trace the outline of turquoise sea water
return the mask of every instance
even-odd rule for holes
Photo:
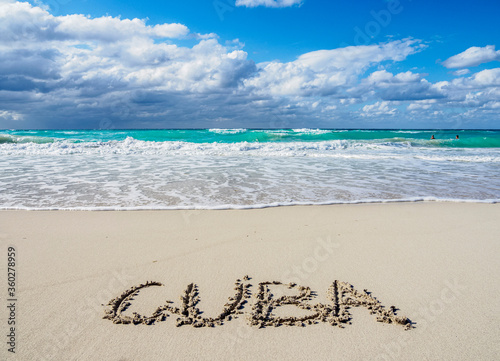
[[[205,129],[196,130],[0,130],[0,209],[165,209],[188,208],[247,208],[289,204],[313,204],[379,201],[439,200],[497,202],[500,198],[500,130],[331,130],[309,129],[258,130],[240,129]]]
[[[64,141],[79,143],[86,142],[98,142],[123,141],[129,137],[136,140],[156,142],[178,141],[196,143],[209,143],[270,142],[305,142],[343,140],[378,143],[390,142],[395,145],[408,143],[413,146],[467,148],[477,148],[500,147],[500,131],[496,130],[329,130],[309,129],[261,130],[239,129],[203,129],[201,130],[59,130],[8,130],[0,131],[0,144],[7,143],[46,143]],[[430,141],[431,135],[435,135],[436,140]],[[456,134],[460,137],[459,141],[455,141]]]

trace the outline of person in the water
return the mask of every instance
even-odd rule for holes
[[[430,139],[433,140],[435,139],[434,135],[432,135]]]
[[[456,140],[460,139],[459,138],[459,135],[456,135]]]

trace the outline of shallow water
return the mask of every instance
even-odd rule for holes
[[[200,130],[0,131],[0,209],[166,209],[189,208],[253,208],[285,204],[315,204],[374,201],[441,200],[496,202],[500,199],[500,131],[338,130],[213,130]],[[438,139],[430,140],[432,133]]]

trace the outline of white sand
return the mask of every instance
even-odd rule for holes
[[[500,205],[463,203],[400,203],[276,208],[238,211],[130,211],[121,212],[33,211],[0,211],[0,256],[1,334],[5,335],[0,354],[2,360],[236,360],[276,359],[303,360],[472,360],[494,360],[500,353]],[[259,282],[269,281],[294,282],[311,288],[318,295],[308,303],[328,303],[327,290],[334,280],[349,282],[359,291],[367,289],[387,308],[394,304],[416,327],[406,332],[401,325],[378,323],[365,307],[350,308],[352,322],[341,329],[322,322],[305,326],[251,327],[246,319],[256,298],[250,298],[239,317],[213,328],[176,327],[176,315],[151,325],[116,324],[103,318],[106,303],[131,287],[151,280],[161,282],[164,287],[151,287],[141,290],[125,313],[151,314],[168,299],[181,306],[179,297],[191,282],[198,284],[202,317],[215,317],[234,293],[234,282],[249,274],[252,294],[257,294]],[[16,355],[7,352],[6,274],[8,245],[14,245],[17,251]],[[275,315],[280,317],[308,315],[308,311],[290,305],[276,308]],[[293,296],[297,291],[278,286],[271,289],[278,298],[284,291]]]

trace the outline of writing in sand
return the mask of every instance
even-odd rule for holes
[[[259,283],[250,312],[246,312],[248,325],[259,327],[288,325],[289,326],[303,326],[326,322],[341,328],[350,323],[351,315],[349,311],[351,307],[365,307],[373,314],[378,322],[400,325],[407,330],[412,328],[412,322],[406,317],[396,315],[397,308],[393,306],[386,308],[373,296],[366,289],[361,292],[356,290],[351,284],[335,280],[327,290],[328,304],[318,303],[314,304],[310,303],[314,296],[310,288],[291,283],[286,284],[276,281]],[[243,310],[252,295],[249,275],[242,280],[238,279],[235,284],[235,295],[229,298],[221,313],[215,317],[201,317],[202,311],[196,306],[200,301],[197,284],[191,283],[180,297],[181,303],[180,307],[175,307],[172,301],[166,301],[164,305],[158,307],[152,315],[146,316],[133,312],[131,317],[123,313],[131,306],[134,297],[138,295],[141,289],[156,286],[164,286],[159,282],[149,281],[129,289],[108,303],[104,318],[112,321],[116,324],[144,324],[149,325],[166,320],[171,315],[177,315],[177,326],[188,325],[195,327],[212,327],[219,326],[243,314]],[[277,317],[272,311],[283,305],[292,305],[306,311],[307,315],[299,317]],[[271,287],[285,287],[297,291],[297,295],[290,295],[275,297],[271,291]]]

